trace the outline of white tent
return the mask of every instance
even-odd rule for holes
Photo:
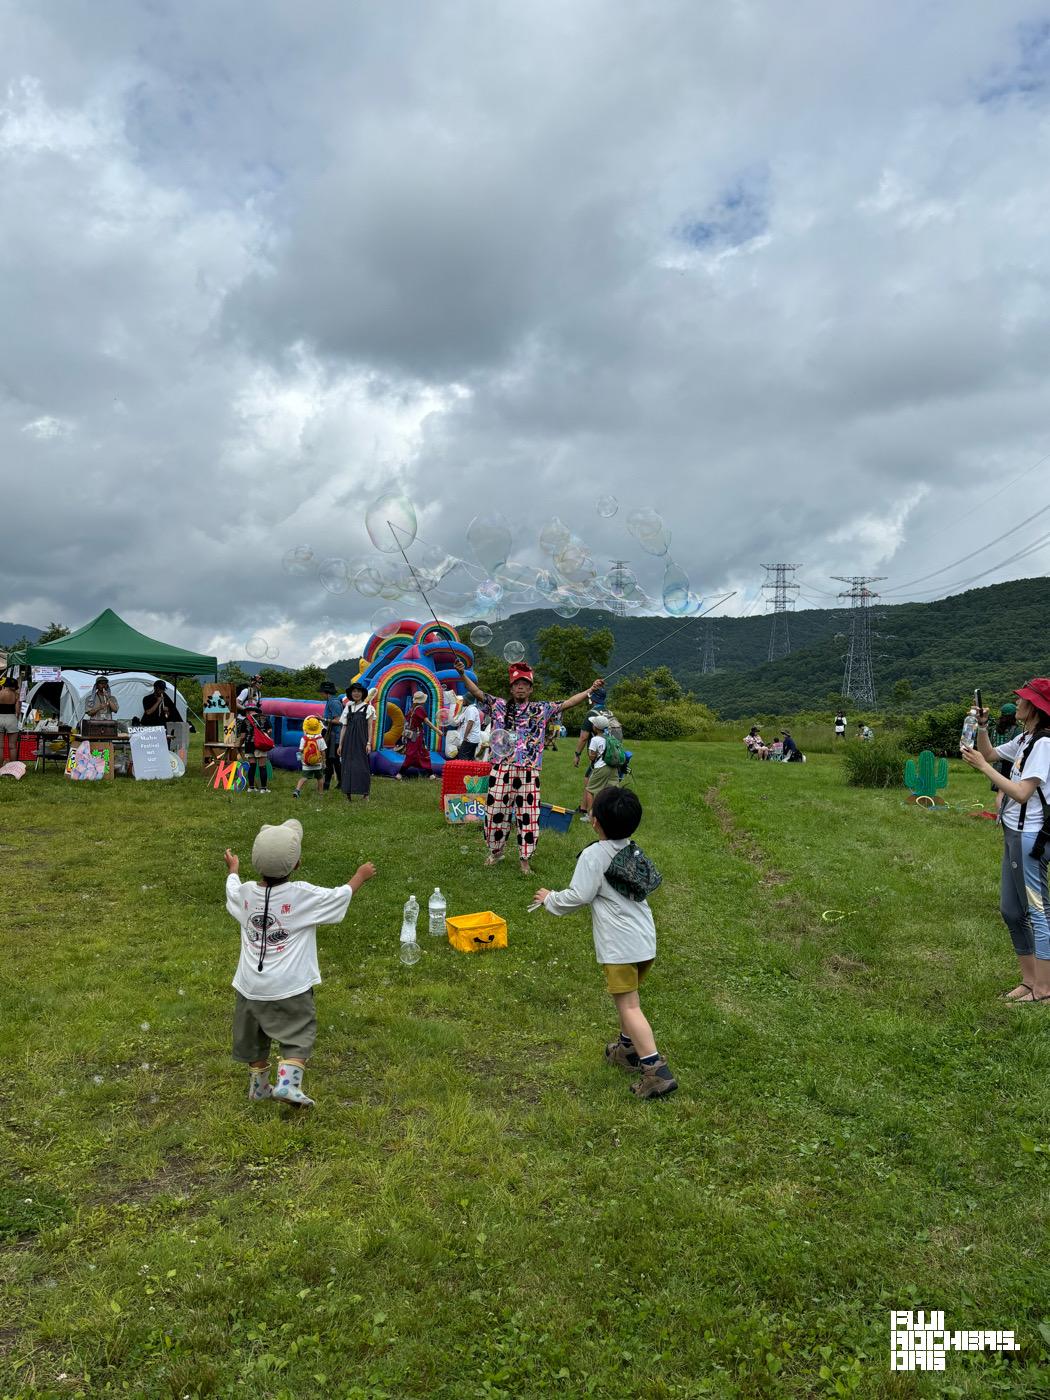
[[[51,715],[57,710],[60,722],[73,727],[80,725],[97,673],[63,669],[60,681],[42,681],[30,686],[26,699],[26,710],[40,709]],[[157,676],[142,672],[121,672],[108,675],[110,688],[119,705],[117,720],[127,723],[141,716],[144,701],[151,691]],[[167,697],[174,700],[181,719],[186,720],[186,703],[181,694],[175,695],[171,683],[165,683]]]

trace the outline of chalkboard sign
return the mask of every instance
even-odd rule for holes
[[[130,748],[135,779],[170,779],[173,775],[164,727],[158,726],[144,726],[129,728]]]

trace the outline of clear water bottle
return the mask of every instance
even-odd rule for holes
[[[419,961],[421,954],[417,939],[416,927],[419,913],[419,904],[414,894],[409,897],[404,906],[400,937],[400,961],[406,965],[412,965]]]
[[[442,937],[446,932],[447,903],[439,887],[436,887],[428,902],[428,931],[431,936]]]
[[[971,708],[964,720],[960,741],[960,747],[973,747],[978,730],[978,718],[976,710]]]

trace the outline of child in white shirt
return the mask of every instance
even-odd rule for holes
[[[659,1054],[650,1025],[640,1007],[639,986],[654,961],[656,949],[655,923],[644,893],[660,882],[658,876],[630,839],[640,823],[643,809],[637,795],[631,790],[612,785],[595,794],[590,814],[598,840],[580,853],[570,887],[556,893],[541,887],[533,897],[551,913],[559,916],[590,905],[596,958],[605,973],[606,985],[616,1007],[620,1026],[619,1038],[605,1047],[606,1062],[642,1076],[630,1089],[640,1098],[658,1097],[674,1092],[678,1086],[665,1058]],[[635,869],[621,870],[620,852],[628,852],[627,866],[637,861]]]
[[[302,1108],[314,1103],[302,1090],[303,1071],[315,1044],[317,1026],[313,987],[321,982],[316,947],[317,925],[342,922],[354,893],[376,874],[373,863],[364,863],[347,883],[332,890],[287,878],[300,865],[303,826],[293,818],[280,825],[263,825],[253,844],[252,862],[261,879],[249,883],[239,881],[239,858],[227,848],[226,908],[241,927],[240,959],[232,984],[236,991],[233,1033],[233,1059],[249,1064],[249,1101],[273,1098]],[[271,1086],[269,1079],[270,1048],[274,1038],[281,1046],[277,1085]]]

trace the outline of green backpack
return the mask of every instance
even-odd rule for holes
[[[608,767],[619,768],[626,763],[626,754],[621,740],[610,733],[605,737],[605,746],[603,754],[603,761]]]

